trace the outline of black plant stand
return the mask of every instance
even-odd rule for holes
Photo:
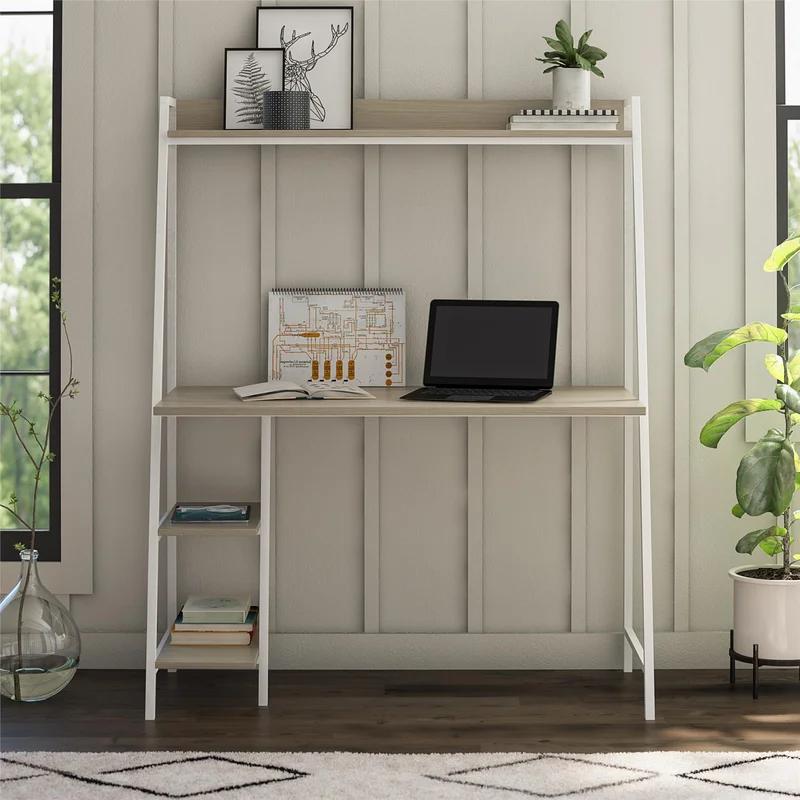
[[[731,686],[735,686],[735,662],[739,661],[752,664],[752,689],[753,699],[758,699],[759,693],[759,675],[758,671],[760,666],[798,666],[798,675],[800,678],[800,660],[787,660],[759,658],[759,648],[758,644],[753,644],[753,649],[752,656],[748,656],[737,653],[734,649],[734,630],[730,629],[730,638],[729,654],[730,662],[730,682]]]

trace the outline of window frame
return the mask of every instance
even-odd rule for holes
[[[0,16],[51,16],[53,25],[52,56],[52,106],[51,181],[47,183],[0,183],[0,199],[45,199],[49,201],[49,254],[50,278],[61,278],[61,178],[62,156],[62,92],[63,14],[62,0],[53,0],[52,11],[0,10]],[[61,562],[61,412],[59,407],[53,417],[49,449],[55,454],[55,460],[48,465],[50,472],[49,495],[49,527],[37,530],[36,548],[41,562]],[[50,305],[49,334],[49,370],[0,370],[0,375],[49,375],[49,393],[55,397],[61,390],[61,325],[59,311]],[[19,557],[14,546],[19,540],[21,528],[0,530],[0,561],[18,561]]]

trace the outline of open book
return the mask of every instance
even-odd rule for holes
[[[356,385],[347,383],[335,384],[324,382],[312,382],[302,385],[290,381],[278,380],[271,381],[234,388],[234,392],[243,401],[283,400],[296,399],[375,399],[373,395]]]

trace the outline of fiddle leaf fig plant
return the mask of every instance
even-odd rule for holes
[[[603,49],[587,44],[592,31],[588,30],[581,35],[576,45],[568,22],[562,19],[556,24],[555,29],[556,38],[543,37],[550,49],[544,52],[544,57],[537,57],[536,60],[548,65],[544,70],[545,74],[559,68],[574,68],[585,69],[602,78],[604,74],[596,64],[607,57],[607,53]]]
[[[782,577],[792,578],[792,562],[800,559],[800,553],[792,556],[793,526],[800,521],[800,511],[793,511],[792,505],[796,491],[800,488],[800,455],[792,439],[793,430],[800,422],[800,352],[790,357],[789,334],[792,326],[800,321],[800,306],[788,306],[781,315],[782,327],[760,322],[715,332],[695,344],[685,355],[684,362],[687,366],[708,371],[713,364],[728,352],[742,345],[759,342],[777,346],[778,352],[767,353],[764,360],[765,368],[777,382],[774,398],[760,398],[735,401],[719,411],[706,422],[700,433],[700,443],[714,449],[728,430],[741,420],[751,415],[764,412],[777,412],[781,418],[780,425],[769,429],[742,459],[736,475],[736,502],[731,513],[736,517],[769,515],[776,518],[775,522],[747,533],[736,544],[736,552],[751,554],[757,546],[768,555],[781,557]],[[788,263],[800,253],[800,237],[793,237],[778,245],[764,264],[764,271],[781,275],[787,299],[799,286],[789,286]]]

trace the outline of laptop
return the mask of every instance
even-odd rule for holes
[[[531,402],[550,394],[553,385],[558,311],[558,302],[552,301],[433,300],[430,306],[423,386],[403,396],[405,400],[459,402]]]

